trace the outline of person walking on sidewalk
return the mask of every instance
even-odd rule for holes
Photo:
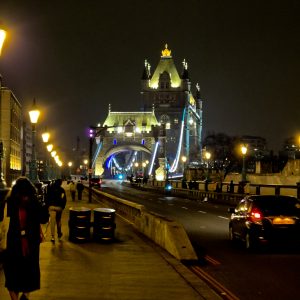
[[[59,240],[62,236],[61,225],[61,221],[62,213],[66,205],[67,200],[66,195],[65,189],[61,187],[62,183],[62,179],[57,179],[50,189],[47,196],[47,203],[49,207],[50,219],[51,236],[51,240],[54,244],[55,242],[55,224],[57,227],[57,232],[58,238]]]
[[[69,185],[70,194],[71,194],[72,201],[75,201],[76,193],[76,186],[73,180],[72,180]]]
[[[84,186],[82,182],[80,181],[78,181],[76,185],[76,187],[78,194],[78,200],[82,200],[82,193],[84,189]]]
[[[3,265],[5,277],[5,286],[8,290],[12,300],[18,300],[20,291],[22,294],[20,299],[24,300],[28,299],[30,292],[40,289],[40,275],[39,256],[41,237],[41,223],[47,223],[48,219],[43,219],[41,212],[41,206],[37,194],[37,190],[27,177],[19,177],[12,188],[11,193],[7,199],[7,213],[10,218],[7,236],[7,246]]]

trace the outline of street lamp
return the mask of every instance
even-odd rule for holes
[[[205,156],[207,163],[207,169],[209,166],[209,161],[211,157],[211,153],[210,152],[206,152],[205,155]]]
[[[145,176],[144,171],[145,173],[145,167],[147,166],[146,162],[143,162],[142,165],[143,170],[142,168],[143,176],[144,178]]]
[[[53,150],[53,144],[49,144],[45,147],[47,147],[47,151],[50,152]]]
[[[49,160],[49,175],[48,173],[49,179],[53,179],[54,174],[53,173],[53,166],[51,160]],[[49,144],[46,146],[48,153],[49,151],[50,156],[53,149],[53,144]]]
[[[136,178],[138,177],[138,171],[139,163],[137,162],[134,163],[135,168]]]
[[[48,154],[47,152],[45,155],[45,162],[43,170],[44,179],[47,181],[49,180],[49,176],[48,163],[47,153]],[[47,144],[49,140],[50,136],[49,132],[45,131],[42,135],[42,139],[45,145],[46,144]],[[48,148],[47,149],[48,151]]]
[[[211,157],[211,153],[207,151],[206,150],[205,155],[207,167],[207,172],[206,179],[208,182],[209,178],[209,161]]]
[[[33,99],[33,103],[32,108],[29,112],[30,121],[32,125],[32,155],[30,165],[29,176],[30,180],[34,183],[38,183],[39,181],[37,169],[36,152],[36,144],[35,146],[36,140],[36,125],[38,121],[40,113],[36,106],[36,101],[37,100]]]
[[[69,163],[68,161],[69,173],[70,179],[71,177],[71,169],[73,165],[74,164],[70,161]]]
[[[184,175],[185,171],[185,164],[187,160],[187,157],[186,156],[182,156],[181,159],[181,160],[183,164],[182,163],[182,168],[183,178],[185,178],[185,173]]]
[[[0,54],[1,56],[1,52],[6,36],[6,32],[5,30],[0,28]]]
[[[241,150],[243,157],[242,173],[242,182],[245,182],[246,180],[246,175],[245,160],[245,156],[247,152],[247,150],[248,150],[246,146],[242,145],[244,146],[241,146]]]

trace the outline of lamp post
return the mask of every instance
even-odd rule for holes
[[[69,172],[69,176],[71,179],[71,169],[73,165],[74,164],[70,161],[71,162],[68,162]]]
[[[93,159],[93,152],[94,136],[95,133],[93,128],[90,128],[89,133],[89,168],[88,173],[89,187],[88,200],[90,204],[92,201],[92,177]]]
[[[35,184],[35,183],[39,183],[39,181],[37,169],[36,150],[36,144],[35,146],[36,140],[36,125],[38,121],[40,113],[40,112],[36,107],[36,101],[37,100],[33,99],[33,104],[32,108],[29,112],[30,121],[32,125],[32,153],[30,165],[29,176],[30,180]]]
[[[145,161],[144,163],[143,161],[142,166],[143,177],[145,177],[145,168],[147,165]]]
[[[135,176],[137,180],[138,176],[138,171],[139,163],[137,162],[135,162],[134,167],[135,165],[135,170],[136,176]]]
[[[46,151],[45,157],[45,161],[43,173],[44,177],[44,180],[48,181],[49,179],[48,161],[47,154],[48,154]],[[47,144],[49,140],[50,136],[49,132],[45,131],[42,135],[42,139],[45,145],[46,144]]]
[[[185,164],[187,160],[187,157],[186,156],[182,156],[181,159],[183,164],[182,169],[184,175],[185,168]]]
[[[85,174],[84,174],[87,178],[88,173],[88,169],[87,171],[88,167],[89,160],[85,159],[83,162],[85,167],[84,166]]]
[[[205,154],[206,161],[207,167],[207,172],[206,179],[209,180],[209,162],[211,157],[211,153],[206,151]]]
[[[49,180],[53,179],[54,175],[53,177],[53,172],[52,163],[50,159],[49,162],[49,172],[48,177],[49,175]],[[46,146],[48,153],[49,151],[50,156],[53,149],[53,144],[49,144]]]
[[[0,57],[1,55],[2,48],[6,37],[6,32],[5,30],[0,28]]]
[[[243,157],[242,172],[242,182],[245,182],[246,180],[246,173],[245,162],[245,158],[247,151],[247,147],[243,145],[241,148],[241,150]]]

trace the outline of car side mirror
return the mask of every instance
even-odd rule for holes
[[[235,213],[235,208],[234,207],[230,207],[228,210],[228,212],[232,214],[233,213]]]

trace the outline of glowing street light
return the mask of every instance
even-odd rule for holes
[[[49,132],[44,132],[42,135],[42,139],[44,143],[48,143],[50,136]]]
[[[49,162],[48,164],[47,154],[49,153],[46,153],[45,158],[45,163],[43,168],[43,172],[44,180],[49,180],[49,172],[48,168]],[[47,144],[48,143],[50,136],[49,132],[45,131],[42,135],[42,139],[45,144]],[[47,147],[49,145],[45,146]],[[52,146],[53,148],[53,145]],[[48,148],[47,149],[48,151]]]
[[[6,36],[6,32],[5,30],[0,28],[0,56],[1,54],[2,49]]]
[[[30,180],[34,183],[38,183],[39,181],[37,168],[36,151],[36,144],[35,146],[36,140],[36,125],[38,121],[40,113],[36,106],[36,102],[34,98],[32,108],[29,112],[30,121],[32,125],[32,155],[30,164],[29,175]]]
[[[182,168],[183,178],[185,178],[184,174],[185,168],[185,164],[187,160],[187,157],[186,156],[182,156],[181,159],[181,160],[183,164],[182,163]]]
[[[242,173],[242,182],[245,182],[246,180],[246,174],[245,161],[245,157],[248,149],[246,149],[248,148],[244,145],[241,146],[241,151],[243,158]]]
[[[49,144],[45,147],[47,147],[47,151],[50,152],[53,150],[53,144]]]

